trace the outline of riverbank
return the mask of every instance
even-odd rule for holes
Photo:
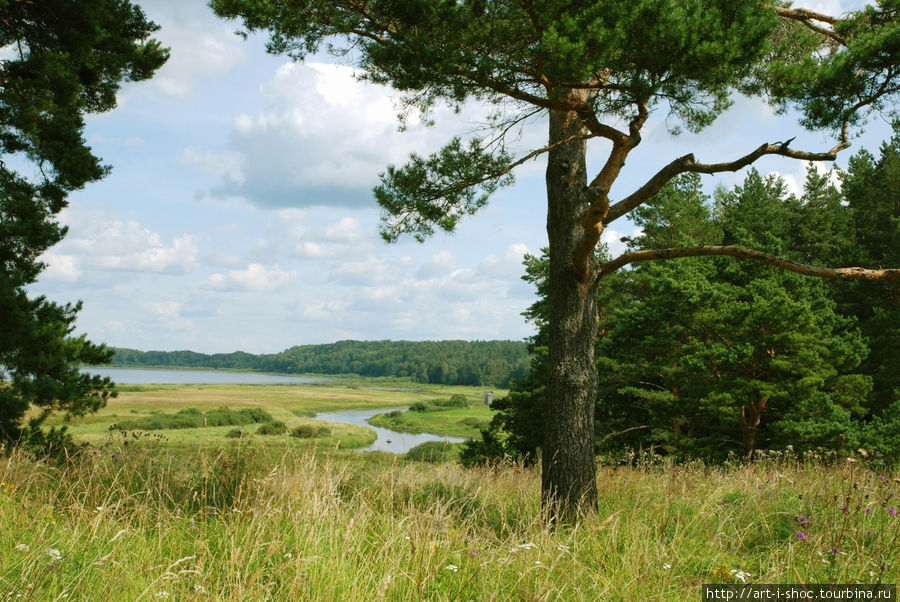
[[[73,419],[65,424],[76,439],[95,445],[106,445],[121,437],[121,431],[109,428],[120,424],[133,425],[138,421],[152,422],[154,416],[166,416],[188,411],[202,415],[223,408],[235,411],[258,409],[264,410],[276,425],[262,430],[272,434],[257,434],[262,424],[233,424],[195,428],[157,428],[146,431],[167,446],[190,448],[204,447],[208,449],[230,445],[237,439],[268,447],[317,447],[323,449],[357,449],[369,447],[376,441],[375,431],[367,426],[315,420],[314,415],[345,410],[369,410],[374,414],[385,409],[405,407],[439,397],[462,395],[473,400],[481,396],[481,388],[423,385],[407,388],[397,381],[357,379],[350,382],[309,383],[300,385],[250,385],[238,384],[144,385],[134,384],[121,386],[119,395],[96,414]],[[49,425],[63,425],[62,417],[56,416],[47,421]],[[143,431],[139,426],[127,430]]]

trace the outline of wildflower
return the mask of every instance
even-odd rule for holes
[[[169,592],[165,590],[161,590],[161,591],[156,592],[155,597],[161,599],[165,599],[169,597]]]
[[[667,563],[664,563],[663,566],[663,568],[667,570],[671,569],[671,564]]]
[[[30,551],[30,546],[26,544],[22,543],[19,543],[15,545],[15,550],[19,551],[24,552]]]
[[[796,534],[797,538],[801,541],[805,541],[807,540],[807,536],[805,532],[799,531]]]
[[[205,588],[202,584],[195,584],[193,587],[194,591],[200,594],[202,594],[206,593],[206,589]]]
[[[808,517],[804,516],[800,516],[798,520],[799,520],[800,524],[805,525],[809,524],[810,521],[809,521]]]
[[[831,552],[836,555],[841,553],[840,549],[836,547],[834,547]]]
[[[544,564],[539,560],[537,560],[533,563],[537,566],[540,566]]]
[[[470,555],[473,557],[476,557],[477,556],[477,552],[473,551],[472,551]]]
[[[459,568],[458,566],[451,564],[450,564],[445,567],[445,571],[446,570],[453,572],[458,572]]]
[[[569,547],[564,544],[560,544],[555,548],[559,551],[563,552],[567,552],[569,551]]]
[[[844,505],[841,509],[844,514],[849,514],[850,510],[848,506]]]
[[[284,558],[289,560],[293,558],[293,554],[290,552],[288,552],[284,554]]]
[[[867,515],[871,515],[872,513],[872,508],[870,507],[866,507],[865,510],[865,514]]]
[[[94,513],[97,514],[101,513],[104,509],[105,508],[101,505],[100,505],[96,507],[95,506]]]
[[[62,555],[59,550],[55,548],[52,548],[47,551],[47,555],[54,561],[61,561]]]
[[[731,569],[730,573],[737,579],[741,581],[742,583],[746,583],[747,577],[748,579],[751,575],[743,570],[737,569]]]
[[[883,474],[879,474],[878,477],[880,480],[884,481],[886,478],[887,477]]]
[[[888,514],[891,516],[895,516],[897,515],[897,511],[895,507],[889,507],[887,510]]]
[[[871,536],[874,535],[874,531],[870,530],[867,530],[866,533],[867,536]]]

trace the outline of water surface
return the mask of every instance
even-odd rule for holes
[[[317,414],[314,419],[332,422],[347,423],[364,426],[375,431],[377,436],[376,441],[370,446],[358,451],[382,451],[401,454],[422,443],[430,441],[440,441],[453,443],[465,441],[465,439],[457,437],[442,436],[428,433],[407,433],[399,432],[369,424],[367,420],[377,414],[387,413],[396,410],[407,410],[406,406],[401,408],[391,408],[335,411]]]
[[[151,369],[113,367],[92,367],[81,369],[85,372],[109,377],[118,384],[305,384],[327,382],[327,378],[290,375],[281,375],[251,372],[240,372],[209,370]]]

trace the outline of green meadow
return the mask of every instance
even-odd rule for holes
[[[698,600],[703,583],[893,583],[898,580],[900,475],[837,458],[769,456],[752,465],[676,465],[637,457],[625,464],[599,464],[600,512],[572,526],[547,524],[540,511],[540,468],[510,463],[468,470],[451,461],[420,461],[392,454],[345,451],[366,444],[365,428],[326,424],[306,438],[289,435],[303,425],[318,427],[309,415],[336,409],[398,407],[463,394],[473,400],[468,415],[482,421],[489,417],[472,388],[410,387],[381,382],[301,386],[127,386],[101,413],[69,423],[72,432],[91,447],[61,463],[38,460],[14,450],[0,460],[0,600],[563,600]],[[260,417],[260,409],[287,428],[279,437],[254,434],[260,423],[220,426],[183,427],[197,420],[244,420],[233,415]],[[108,429],[115,423],[178,416],[181,427],[144,431]],[[465,409],[435,410],[401,414],[400,420],[443,416],[450,425]],[[226,434],[237,427],[251,434],[238,438]]]
[[[257,444],[278,447],[286,445],[306,447],[311,445],[333,448],[354,449],[369,446],[376,437],[370,429],[356,425],[322,422],[312,418],[317,413],[342,410],[396,408],[461,394],[470,400],[471,407],[468,411],[457,408],[448,411],[448,420],[457,422],[470,417],[469,425],[455,430],[462,436],[478,436],[478,430],[470,425],[490,420],[491,411],[481,404],[482,391],[479,387],[423,385],[390,379],[345,379],[319,385],[124,385],[119,387],[119,394],[97,413],[65,422],[59,417],[47,421],[49,425],[65,425],[78,440],[94,445],[109,444],[122,436],[121,430],[110,427],[123,426],[126,431],[140,432],[143,439],[159,440],[163,445],[188,448],[221,446],[233,441],[236,429]],[[194,428],[147,428],[137,422],[151,423],[156,419],[157,425],[181,412],[196,412],[201,416],[223,408],[237,412],[256,409],[265,411],[275,423],[284,425],[287,429],[283,437],[255,435],[261,423],[217,425],[202,423]],[[421,428],[416,432],[434,432],[442,435],[443,412],[429,412],[435,428]],[[298,430],[308,436],[289,437],[290,432]]]

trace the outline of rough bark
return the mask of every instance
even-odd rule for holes
[[[542,505],[551,518],[567,520],[584,511],[597,510],[597,490],[594,457],[594,408],[599,378],[594,363],[594,347],[598,332],[599,319],[596,297],[585,278],[581,278],[573,260],[586,233],[579,217],[587,205],[585,191],[587,180],[585,160],[586,141],[574,139],[583,131],[583,124],[575,112],[550,111],[550,146],[546,176],[548,200],[547,228],[550,251],[549,298],[550,311],[549,330],[549,375],[545,434],[542,463]],[[569,143],[552,146],[556,141],[571,139]]]

